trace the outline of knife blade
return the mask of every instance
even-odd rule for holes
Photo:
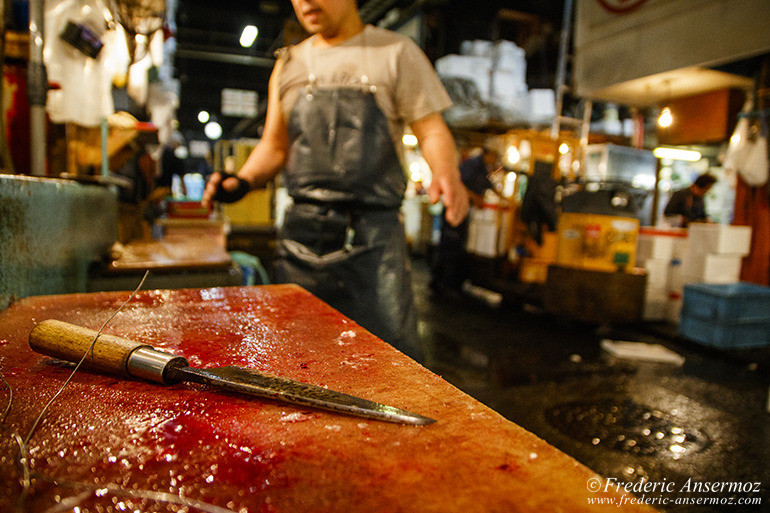
[[[328,389],[323,387],[268,374],[256,370],[233,366],[202,369],[190,367],[186,358],[156,349],[149,345],[109,334],[101,334],[96,338],[97,332],[84,327],[57,320],[50,319],[37,324],[29,334],[29,346],[36,352],[71,362],[78,362],[85,356],[83,365],[91,369],[109,372],[123,376],[149,380],[163,384],[173,384],[185,381],[218,387],[231,391],[377,420],[414,425],[429,425],[436,420],[401,409]]]

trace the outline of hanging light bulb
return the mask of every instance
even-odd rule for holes
[[[666,128],[671,126],[673,122],[673,116],[670,107],[666,107],[662,110],[658,120],[658,125],[663,128]]]

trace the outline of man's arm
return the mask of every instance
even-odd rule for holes
[[[270,78],[268,89],[268,102],[265,125],[261,139],[252,151],[244,164],[236,175],[249,182],[252,188],[263,186],[278,174],[285,164],[288,154],[289,143],[287,126],[282,113],[278,91],[278,78],[284,62],[280,60],[276,64]],[[224,177],[219,173],[214,173],[207,184],[203,196],[202,202],[204,206],[209,207],[220,183]],[[225,178],[222,187],[228,191],[234,191],[238,186],[238,181],[233,178]]]
[[[432,172],[433,177],[428,191],[431,202],[436,203],[442,196],[446,209],[446,218],[449,223],[455,226],[459,225],[467,215],[469,204],[467,191],[460,179],[457,150],[451,133],[439,113],[434,113],[412,123],[410,127],[418,140],[421,151]]]

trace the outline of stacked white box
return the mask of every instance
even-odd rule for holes
[[[749,254],[751,242],[751,228],[744,226],[736,226],[705,223],[691,223],[689,227],[689,248],[686,256],[683,261],[684,283],[702,283],[721,284],[739,282],[740,274],[743,257]]]
[[[691,223],[688,227],[691,251],[702,253],[731,254],[745,256],[749,254],[751,243],[751,227],[747,226],[740,226],[726,225],[711,223]]]
[[[555,91],[552,89],[533,89],[529,91],[529,110],[528,117],[530,122],[546,122],[553,118],[555,114]]]
[[[460,51],[462,55],[464,55],[490,58],[494,56],[494,42],[487,40],[466,40],[461,43]]]
[[[498,233],[497,216],[494,210],[486,208],[472,208],[470,212],[469,227],[469,232],[466,246],[466,250],[470,253],[488,257],[495,257],[498,253]]]
[[[513,73],[507,70],[500,69],[496,69],[492,77],[491,96],[492,103],[500,107],[510,114],[520,118],[528,115],[529,109],[529,104],[527,87],[526,83],[522,81]]]
[[[647,277],[647,287],[654,289],[667,290],[670,264],[670,260],[662,259],[648,259],[644,265]]]
[[[452,54],[439,58],[436,62],[436,70],[439,75],[445,77],[457,77],[467,79],[473,81],[478,88],[481,98],[486,101],[490,101],[490,86],[493,69],[493,62],[491,57],[487,57],[467,55],[456,55]]]
[[[638,239],[637,246],[636,260],[637,266],[645,266],[646,262],[651,259],[663,260],[668,263],[673,258],[675,238],[670,236],[649,234],[640,232]]]
[[[667,320],[677,313],[683,288],[681,281],[681,267],[679,257],[683,252],[682,247],[686,242],[686,230],[662,230],[654,228],[643,228],[639,233],[636,256],[636,266],[645,268],[647,278],[645,294],[645,303],[643,315],[643,320],[654,321]]]
[[[436,62],[436,71],[442,77],[450,78],[454,77],[472,80],[479,90],[481,99],[500,108],[504,116],[514,119],[526,118],[529,114],[531,101],[526,82],[526,58],[525,51],[514,43],[509,41],[494,42],[481,40],[473,40],[461,42],[461,55],[449,55],[439,58]],[[541,99],[537,101],[538,112],[548,108],[548,102]],[[542,92],[537,98],[543,98]]]
[[[668,280],[670,260],[662,259],[647,259],[644,265],[647,278],[645,292],[645,300],[643,316],[643,320],[662,320],[666,318],[666,311],[669,296],[668,287]]]

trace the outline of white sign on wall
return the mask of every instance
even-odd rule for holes
[[[258,105],[258,93],[254,91],[226,88],[222,89],[221,100],[221,112],[225,115],[243,117],[252,117],[257,115]]]

